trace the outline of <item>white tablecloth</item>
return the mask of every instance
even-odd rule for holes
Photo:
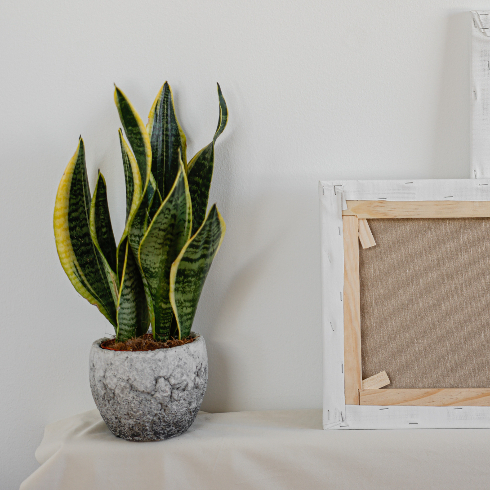
[[[444,489],[490,489],[490,430],[322,431],[320,410],[238,412],[211,414],[201,412],[187,433],[177,438],[159,442],[143,443],[128,442],[115,437],[110,433],[97,411],[92,410],[49,425],[35,455],[41,466],[21,486],[21,490],[137,490],[208,490],[350,489],[415,489],[419,490]]]

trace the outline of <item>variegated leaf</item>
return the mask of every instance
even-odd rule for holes
[[[191,202],[183,163],[181,161],[181,169],[178,174],[175,183],[167,197],[160,207],[150,225],[141,242],[139,253],[139,261],[143,271],[149,295],[148,302],[152,304],[153,311],[150,310],[151,320],[153,327],[154,337],[159,340],[165,340],[170,337],[173,313],[169,297],[170,287],[169,283],[171,266],[181,250],[190,237],[192,216],[191,207]]]
[[[151,184],[149,183],[144,196],[139,205],[136,212],[133,217],[129,230],[128,235],[129,242],[135,256],[137,256],[141,241],[148,227],[149,221],[149,206],[152,202],[149,196],[151,192]]]
[[[127,236],[130,248],[135,259],[136,266],[140,275],[146,300],[149,319],[154,329],[154,308],[149,291],[149,287],[138,258],[139,249],[141,241],[149,226],[151,208],[153,201],[159,199],[159,195],[154,182],[150,179],[144,196],[140,201],[139,205],[131,221]],[[118,251],[118,257],[121,257],[121,252]]]
[[[202,224],[206,216],[210,188],[212,179],[214,164],[214,143],[213,141],[200,151],[192,161],[192,166],[189,172],[188,177],[189,187],[192,201],[193,219],[193,226],[192,233],[193,235]]]
[[[190,334],[198,303],[204,283],[214,258],[223,240],[226,228],[225,224],[215,205],[213,205],[206,219],[195,235],[188,241],[171,267],[170,280],[170,299],[177,321],[179,332],[179,338],[185,338]]]
[[[219,119],[217,128],[212,142],[198,152],[193,158],[189,164],[188,179],[190,192],[192,200],[193,218],[193,228],[192,233],[194,234],[204,221],[206,214],[214,165],[214,145],[216,140],[223,131],[226,125],[228,117],[228,113],[226,103],[218,83],[219,107]]]
[[[149,184],[148,189],[148,197],[149,201],[148,203],[149,207],[147,224],[149,225],[162,203],[161,195],[157,187],[156,179],[151,175]]]
[[[96,185],[91,202],[90,213],[90,235],[95,246],[100,255],[106,277],[110,285],[114,303],[117,304],[117,298],[118,290],[116,274],[117,269],[116,246],[109,211],[107,197],[107,190],[105,180],[103,176],[99,171]]]
[[[121,282],[119,292],[119,298],[117,308],[117,340],[122,341],[142,335],[148,331],[149,321],[149,317],[145,297],[144,288],[140,272],[127,238],[123,242],[122,248],[124,251],[124,262],[121,274]]]
[[[126,193],[126,223],[128,223],[131,213],[133,215],[141,197],[142,189],[142,185],[141,176],[137,162],[128,144],[123,137],[121,129],[119,129],[118,134],[119,137],[125,177]]]
[[[114,96],[120,119],[129,142],[133,151],[134,156],[138,164],[142,181],[144,191],[147,187],[151,172],[151,159],[152,161],[150,140],[146,128],[138,114],[123,92],[116,86]]]
[[[149,115],[148,131],[150,136],[152,155],[152,160],[151,167],[162,199],[165,199],[174,183],[179,169],[179,162],[181,157],[185,168],[187,164],[186,157],[186,138],[178,122],[175,112],[171,88],[166,81],[158,94],[154,102]]]
[[[127,215],[126,224],[116,253],[117,261],[115,272],[117,273],[118,283],[120,286],[122,270],[124,265],[125,251],[125,240],[129,233],[133,221],[142,201],[143,184],[141,176],[140,168],[132,151],[122,134],[121,130],[118,131],[125,174],[126,188],[126,203]]]
[[[122,91],[116,87],[115,94],[115,99],[121,121],[134,154],[142,179],[142,193],[133,213],[128,220],[127,226],[121,240],[119,248],[127,236],[134,255],[137,256],[140,242],[147,228],[149,219],[149,215],[155,192],[154,182],[151,182],[152,174],[151,169],[152,155],[150,139],[147,130],[136,111]],[[118,251],[118,259],[120,260],[123,254],[119,249]],[[118,263],[118,271],[121,272],[121,267]]]
[[[77,150],[66,168],[60,183],[57,193],[54,214],[54,228],[57,251],[63,268],[77,291],[92,304],[96,305],[99,309],[114,326],[116,325],[116,310],[110,285],[105,274],[100,255],[91,238],[90,231],[90,205],[91,201],[85,162],[85,154],[83,141],[81,137]]]
[[[219,84],[217,84],[218,95],[219,99],[219,119],[216,131],[213,139],[214,143],[220,135],[224,130],[227,124],[228,118],[228,111],[225,99],[224,98]]]

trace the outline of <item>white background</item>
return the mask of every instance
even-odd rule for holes
[[[33,455],[47,423],[94,407],[88,381],[88,354],[92,341],[112,331],[108,321],[73,290],[58,261],[52,230],[52,214],[57,185],[81,134],[86,142],[89,174],[92,187],[99,167],[106,177],[114,229],[118,238],[122,231],[125,203],[123,173],[117,138],[119,123],[113,100],[113,82],[123,89],[145,120],[160,86],[168,79],[174,91],[179,119],[187,135],[190,156],[211,140],[217,122],[218,107],[215,83],[219,80],[230,110],[230,123],[218,142],[212,195],[227,223],[227,235],[207,280],[194,328],[205,336],[210,360],[209,386],[202,409],[209,411],[321,408],[322,366],[317,180],[324,179],[465,178],[469,176],[469,69],[470,9],[489,9],[490,3],[441,0],[299,1],[100,0],[64,1],[3,0],[0,19],[0,240],[1,328],[0,367],[0,489],[13,489],[38,466]]]

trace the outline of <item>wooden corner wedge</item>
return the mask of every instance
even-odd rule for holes
[[[385,370],[375,375],[365,379],[362,382],[362,390],[373,389],[379,389],[390,384],[390,380]]]
[[[358,219],[359,227],[359,238],[362,248],[365,249],[372,247],[376,245],[376,243],[368,223],[367,219]]]

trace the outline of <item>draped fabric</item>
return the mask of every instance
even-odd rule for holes
[[[363,431],[321,430],[321,410],[264,411],[208,414],[201,412],[187,434],[166,441],[147,443],[128,442],[115,437],[110,433],[97,411],[93,410],[50,425],[46,429],[44,438],[36,453],[40,468],[22,483],[21,490],[164,490],[303,490],[321,490],[438,489],[487,488],[490,477],[488,432],[483,430],[445,430]]]

